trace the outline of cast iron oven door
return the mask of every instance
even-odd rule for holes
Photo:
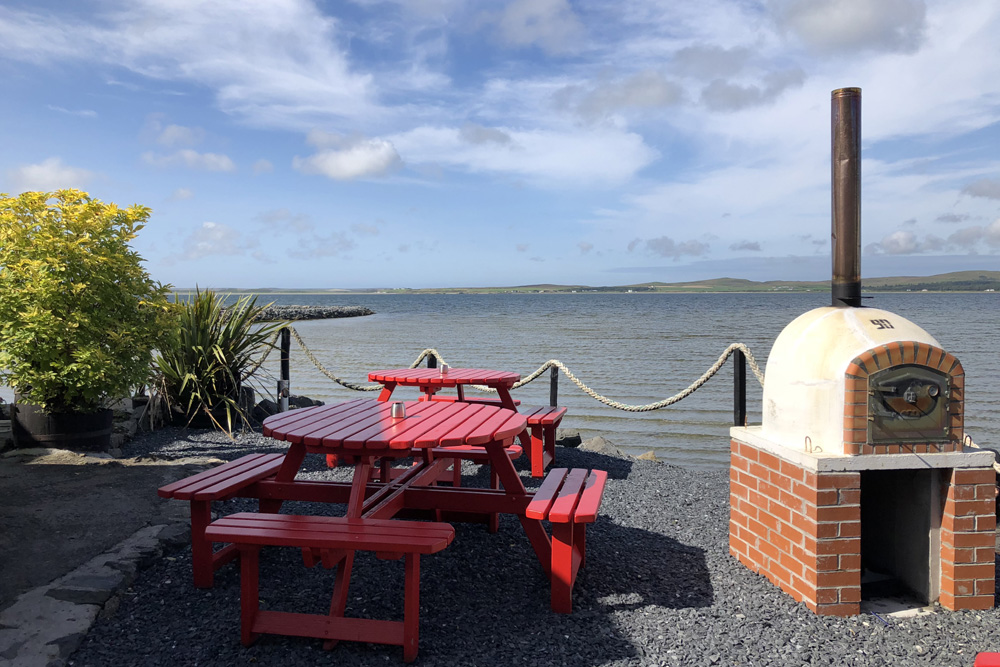
[[[868,443],[873,444],[899,444],[917,442],[945,442],[949,440],[950,430],[947,410],[949,391],[948,377],[943,373],[926,367],[913,365],[902,365],[876,372],[869,377],[869,424]]]

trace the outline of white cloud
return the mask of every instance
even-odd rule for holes
[[[174,201],[179,201],[191,199],[194,197],[194,193],[190,189],[184,188],[177,188],[171,195],[170,199]]]
[[[191,146],[196,145],[201,142],[205,134],[203,129],[170,124],[163,128],[156,140],[159,144],[170,147],[179,146]]]
[[[48,109],[64,114],[88,118],[96,118],[98,115],[96,111],[87,109],[73,110],[67,109],[59,106],[51,105],[47,105]]]
[[[306,158],[293,157],[292,167],[305,174],[322,174],[334,180],[348,180],[386,175],[401,166],[400,157],[392,143],[384,139],[368,139],[360,137],[346,137],[330,134],[320,131],[311,131],[306,141],[320,149],[314,154]]]
[[[646,70],[631,75],[618,81],[600,82],[591,88],[585,91],[578,86],[567,87],[556,94],[556,101],[566,104],[569,98],[581,97],[572,104],[581,116],[590,120],[599,119],[607,115],[622,111],[635,110],[660,109],[678,104],[682,101],[684,94],[683,88],[677,83],[668,79],[662,73],[652,70]]]
[[[751,49],[745,46],[726,48],[717,45],[701,43],[679,49],[675,52],[671,61],[671,68],[679,74],[709,80],[721,77],[730,77],[742,71],[747,65],[754,53]]]
[[[701,98],[708,108],[717,111],[732,111],[764,104],[774,104],[780,94],[789,88],[801,86],[805,79],[805,73],[799,68],[768,73],[760,84],[737,84],[717,78],[702,90]]]
[[[748,251],[759,252],[762,250],[760,242],[741,241],[741,242],[733,244],[729,246],[730,250],[739,251]]]
[[[378,236],[380,232],[378,226],[374,224],[362,223],[356,223],[351,226],[351,231],[358,236]]]
[[[276,227],[289,230],[299,234],[305,234],[314,230],[315,226],[308,215],[300,213],[298,214],[292,214],[288,209],[283,208],[265,211],[255,216],[255,220],[267,228]]]
[[[589,253],[594,248],[594,244],[584,241],[577,244],[581,254],[584,255]]]
[[[240,231],[226,224],[211,222],[205,222],[182,241],[182,251],[167,258],[168,264],[177,261],[189,261],[211,256],[245,255],[249,249],[257,247],[258,243],[253,239],[244,239]]]
[[[998,218],[985,228],[984,233],[984,240],[991,248],[1000,248],[1000,218]]]
[[[501,39],[507,44],[517,47],[537,46],[550,54],[559,54],[573,52],[579,50],[585,33],[584,27],[567,0],[512,0],[495,19]]]
[[[532,184],[563,187],[615,186],[627,180],[656,159],[660,155],[644,143],[639,134],[601,127],[573,131],[521,130],[501,129],[512,139],[509,144],[486,143],[473,145],[462,140],[461,132],[455,128],[421,127],[389,138],[408,164],[418,165],[428,163],[477,172],[489,172],[513,175],[530,179]]]
[[[290,256],[301,259],[317,259],[342,255],[353,249],[357,245],[352,239],[342,232],[332,232],[326,236],[314,235],[308,238],[299,238],[298,248],[290,252]]]
[[[774,8],[778,25],[797,35],[808,47],[820,52],[888,51],[914,52],[924,39],[926,6],[924,0],[775,0],[770,4]]]
[[[490,128],[471,123],[465,123],[460,130],[460,135],[463,140],[471,144],[477,144],[494,143],[503,145],[510,144],[512,140],[509,134],[501,130],[494,128]]]
[[[273,172],[274,168],[271,162],[262,158],[255,161],[252,167],[252,172],[256,175]]]
[[[972,182],[962,189],[962,193],[975,197],[980,197],[1000,200],[1000,178],[984,178]]]
[[[895,255],[935,254],[947,251],[962,252],[973,255],[983,251],[992,253],[1000,249],[1000,218],[986,226],[974,225],[957,230],[944,239],[929,233],[922,237],[911,231],[896,231],[883,237],[881,241],[869,244],[865,248],[866,253],[876,255]]]
[[[515,245],[515,249],[519,252],[526,252],[529,248],[529,244],[525,243],[519,243]]]
[[[7,172],[8,179],[14,185],[12,189],[19,192],[26,191],[49,191],[72,188],[85,189],[88,183],[94,178],[95,174],[88,170],[63,164],[61,159],[57,157],[50,157],[37,164],[22,165]]]
[[[648,251],[660,257],[672,258],[676,261],[685,256],[701,256],[707,254],[709,250],[709,245],[705,243],[695,240],[691,240],[678,243],[668,236],[664,236],[657,238],[649,239],[645,241],[645,246]]]
[[[150,152],[143,153],[142,158],[144,162],[153,166],[162,167],[169,167],[182,166],[194,169],[213,171],[231,172],[236,170],[236,166],[230,158],[224,154],[206,153],[199,153],[191,149],[183,149],[168,155],[161,155]]]
[[[949,213],[936,216],[935,222],[956,223],[964,222],[970,219],[970,214],[961,214]]]
[[[220,109],[264,124],[313,124],[317,118],[361,116],[372,111],[372,81],[369,75],[353,73],[347,61],[340,22],[321,13],[314,3],[307,0],[277,0],[271,1],[217,0],[211,3],[167,0],[119,0],[101,4],[102,11],[88,13],[86,18],[62,16],[46,12],[0,8],[0,56],[41,64],[61,60],[117,66],[155,80],[189,83],[213,89]]]

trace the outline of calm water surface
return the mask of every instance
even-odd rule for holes
[[[515,371],[527,376],[548,359],[560,359],[581,380],[602,395],[623,403],[646,404],[674,395],[699,377],[733,341],[746,343],[764,368],[773,341],[787,323],[807,310],[829,304],[828,293],[766,294],[535,294],[463,295],[267,296],[279,304],[365,305],[378,313],[370,317],[297,322],[294,326],[325,367],[343,379],[366,383],[369,370],[408,366],[424,348],[436,348],[453,367],[481,367]],[[647,413],[624,412],[599,404],[560,374],[559,403],[570,408],[562,426],[579,429],[584,436],[602,435],[630,454],[653,450],[662,460],[695,468],[728,466],[728,430],[732,422],[732,362],[699,391],[674,406]],[[966,431],[981,445],[1000,446],[1000,396],[996,329],[1000,296],[993,293],[957,294],[878,294],[865,304],[892,311],[920,325],[963,362],[967,375]],[[323,376],[292,342],[291,392],[333,402],[366,395],[340,387]],[[514,396],[531,405],[548,403],[548,374],[517,391]],[[760,387],[748,369],[748,406],[750,423],[760,423]],[[277,377],[277,360],[269,360],[268,371]],[[272,378],[265,385],[273,392]]]

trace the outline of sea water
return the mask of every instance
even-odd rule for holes
[[[259,298],[260,303],[315,305],[361,305],[376,311],[373,316],[295,322],[295,329],[328,372],[351,383],[366,384],[369,370],[409,366],[424,348],[435,348],[451,367],[476,367],[515,371],[526,377],[549,359],[559,359],[584,385],[613,401],[640,407],[673,396],[695,382],[732,342],[746,343],[764,370],[771,345],[784,326],[806,310],[830,304],[828,292],[803,293],[601,294],[266,295]],[[588,395],[560,373],[557,402],[569,408],[562,427],[579,430],[584,437],[601,435],[630,455],[653,451],[659,459],[684,466],[717,468],[728,465],[729,429],[733,423],[733,364],[731,360],[698,391],[672,406],[648,412],[629,412],[606,406]],[[966,371],[966,430],[979,445],[1000,447],[1000,356],[997,351],[1000,298],[996,293],[876,293],[864,303],[896,313],[926,329],[949,352],[961,359]],[[376,395],[343,388],[321,373],[293,340],[291,356],[291,392],[327,402]],[[547,404],[549,400],[549,372],[513,393],[525,404]],[[761,386],[748,367],[747,374],[748,422],[760,423]],[[277,354],[272,354],[261,373],[262,388],[273,393],[278,371]],[[416,397],[412,390],[397,390],[397,396]]]
[[[295,322],[294,326],[320,363],[334,376],[365,386],[369,370],[409,366],[424,348],[435,348],[451,367],[478,367],[514,371],[526,377],[549,359],[559,359],[584,385],[613,401],[640,407],[673,396],[697,380],[732,342],[747,344],[763,370],[773,341],[786,324],[805,311],[830,304],[828,292],[805,293],[593,294],[305,294],[260,296],[258,302],[291,305],[360,305],[376,311],[373,316]],[[586,394],[560,372],[557,403],[569,408],[562,426],[579,430],[584,437],[601,435],[628,454],[652,452],[662,460],[685,466],[715,468],[728,466],[729,429],[733,422],[733,363],[729,361],[695,393],[671,406],[649,412],[630,412],[609,407]],[[899,314],[925,329],[962,362],[966,372],[966,432],[981,446],[1000,448],[1000,293],[873,293],[864,304]],[[293,340],[291,354],[291,392],[329,402],[378,395],[342,388],[319,371]],[[525,404],[549,403],[549,372],[513,393]],[[279,355],[273,352],[255,379],[258,397],[275,391]],[[760,423],[761,387],[748,367],[747,374],[748,422]],[[0,397],[8,401],[13,397],[9,388],[0,387]],[[399,389],[396,396],[416,397],[414,390]]]

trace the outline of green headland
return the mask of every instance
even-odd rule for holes
[[[538,293],[684,293],[725,292],[733,293],[750,292],[812,292],[829,290],[829,281],[757,281],[729,278],[718,278],[709,280],[670,283],[656,282],[610,286],[540,284],[500,287],[460,287],[415,289],[407,288],[373,288],[355,289],[321,288],[290,289],[269,287],[263,288],[213,288],[217,291],[236,294],[246,293],[263,294],[443,294]],[[867,278],[862,280],[863,291],[900,292],[985,292],[1000,291],[1000,271],[964,271],[926,276],[910,276]],[[192,293],[195,289],[177,288],[176,293]]]

